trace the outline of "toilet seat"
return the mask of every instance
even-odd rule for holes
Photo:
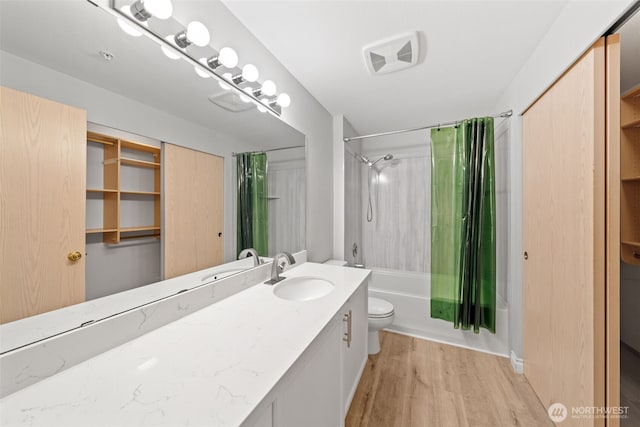
[[[386,318],[390,317],[394,315],[394,308],[392,304],[387,301],[377,298],[372,297],[368,297],[368,318]]]

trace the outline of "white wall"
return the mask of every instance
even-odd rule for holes
[[[286,92],[291,96],[292,104],[282,112],[281,119],[307,136],[307,203],[306,238],[309,261],[322,262],[332,257],[333,247],[333,172],[332,116],[320,104],[271,53],[227,8],[223,3],[210,1],[206,5],[208,11],[217,18],[214,36],[216,45],[223,46],[230,45],[244,58],[248,58],[259,68],[261,76],[277,82],[279,92]],[[175,4],[174,15],[181,3],[188,9],[189,1]]]
[[[168,142],[225,157],[224,178],[226,182],[232,183],[231,171],[233,166],[231,151],[249,150],[253,148],[232,137],[200,126],[123,96],[5,52],[0,50],[0,84],[49,99],[86,110],[88,121],[113,128],[124,130],[154,139]],[[234,187],[230,184],[225,186],[224,199],[225,207],[224,212],[225,218],[225,260],[235,260],[233,249],[236,234],[230,221],[226,220],[232,216],[232,192]]]
[[[509,302],[510,346],[518,358],[522,356],[523,347],[522,292],[522,255],[523,251],[522,234],[522,113],[530,105],[592,44],[614,24],[621,15],[633,4],[634,0],[595,0],[593,1],[572,1],[568,3],[528,60],[502,95],[496,105],[495,111],[514,110],[514,115],[510,120],[510,141],[511,145],[510,160],[510,203],[509,234],[510,238],[509,251]]]
[[[261,74],[277,82],[279,91],[287,92],[291,96],[292,104],[282,114],[281,119],[307,136],[307,239],[308,257],[310,261],[323,261],[331,257],[333,248],[332,231],[333,227],[332,170],[332,117],[287,70],[240,22],[221,2],[211,2],[212,13],[216,18],[215,40],[222,45],[230,45],[259,67]],[[36,72],[21,73],[19,67],[11,70],[11,64],[5,64],[4,57],[10,57],[3,53],[1,81],[16,88],[88,110],[89,121],[122,129],[165,141],[219,155],[225,153],[230,156],[225,159],[225,180],[231,181],[233,164],[230,151],[238,151],[239,142],[230,137],[191,123],[140,103],[109,92],[83,82],[79,86],[68,77],[54,71],[58,84],[42,81]],[[231,221],[225,221],[225,259],[232,259],[235,235]],[[225,218],[230,218],[232,214],[230,187],[225,190]],[[107,95],[105,101],[98,96],[103,93]],[[189,2],[183,2],[184,7],[189,8]],[[67,90],[71,87],[82,89]],[[114,111],[114,105],[120,106]]]

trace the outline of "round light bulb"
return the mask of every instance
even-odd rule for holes
[[[224,66],[228,68],[233,68],[237,66],[238,62],[238,56],[235,50],[229,47],[223,47],[220,51],[218,57],[219,62]]]
[[[171,0],[144,0],[143,4],[145,9],[153,16],[159,19],[167,19],[172,16],[173,8]]]
[[[263,94],[267,96],[271,96],[275,95],[276,91],[276,86],[274,82],[270,80],[267,80],[262,83],[261,92]]]
[[[210,38],[209,32],[205,26],[205,25],[198,21],[194,21],[189,23],[187,27],[187,39],[194,44],[201,47],[208,45]]]
[[[289,106],[291,102],[291,100],[288,94],[284,93],[281,93],[277,98],[277,104],[282,107],[285,108]]]
[[[131,25],[121,18],[117,18],[117,22],[121,29],[127,34],[134,37],[138,37],[142,35],[142,33],[138,31]]]
[[[194,66],[195,71],[200,77],[205,78],[209,78],[210,76],[209,74],[204,71],[199,67],[198,66]],[[199,62],[206,66],[206,58],[200,58]]]
[[[231,89],[231,87],[223,82],[221,81],[220,80],[219,85],[222,89],[227,90]],[[224,73],[222,77],[226,80],[230,80],[232,78],[232,74],[230,73]]]
[[[242,72],[242,78],[247,81],[250,82],[256,82],[259,77],[259,72],[257,68],[253,65],[251,64],[247,64],[243,67]]]
[[[176,60],[180,58],[180,56],[164,46],[161,46],[161,49],[164,54],[169,58],[173,60]],[[173,35],[169,35],[165,37],[165,40],[170,43],[173,44]]]
[[[241,100],[246,103],[248,103],[252,100],[250,98],[243,95],[240,95]],[[248,94],[252,94],[253,90],[251,87],[247,87],[243,89],[244,92]]]

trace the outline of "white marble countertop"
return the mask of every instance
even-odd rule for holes
[[[198,426],[239,426],[283,376],[369,274],[369,270],[306,263],[285,272],[286,277],[313,276],[326,278],[335,284],[335,290],[320,299],[303,302],[286,301],[273,295],[273,286],[259,284],[37,383],[0,400],[0,424],[4,426]]]
[[[48,312],[0,325],[0,354],[14,349],[78,327],[85,322],[96,321],[113,315],[175,294],[183,290],[215,281],[215,277],[209,277],[206,281],[201,279],[212,274],[219,273],[219,278],[244,270],[253,268],[253,258],[245,258],[195,272],[132,289]],[[261,258],[267,261],[271,258]]]

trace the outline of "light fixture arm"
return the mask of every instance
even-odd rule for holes
[[[187,48],[188,46],[192,44],[189,40],[187,36],[187,32],[188,31],[184,30],[174,36],[174,40],[177,46],[183,49]]]
[[[142,22],[146,22],[150,18],[152,17],[151,13],[144,7],[142,0],[137,0],[130,6],[130,10],[132,15],[138,20]]]
[[[234,77],[229,81],[213,69],[206,66],[188,52],[165,40],[143,25],[138,19],[134,13],[143,13],[138,11],[134,7],[144,9],[144,6],[140,0],[137,0],[131,7],[132,16],[127,15],[117,8],[116,2],[119,0],[110,0],[108,6],[104,6],[101,2],[95,2],[91,0],[86,0],[91,4],[100,8],[116,18],[124,19],[133,24],[137,27],[138,31],[161,46],[181,57],[188,63],[207,73],[218,81],[227,85],[238,94],[249,98],[258,106],[264,108],[278,118],[281,114],[281,109],[277,106],[267,105],[252,93],[247,93],[238,85],[246,81],[242,76],[242,73]],[[178,36],[183,33],[179,33],[175,38],[178,45]],[[151,16],[145,9],[145,13]]]

